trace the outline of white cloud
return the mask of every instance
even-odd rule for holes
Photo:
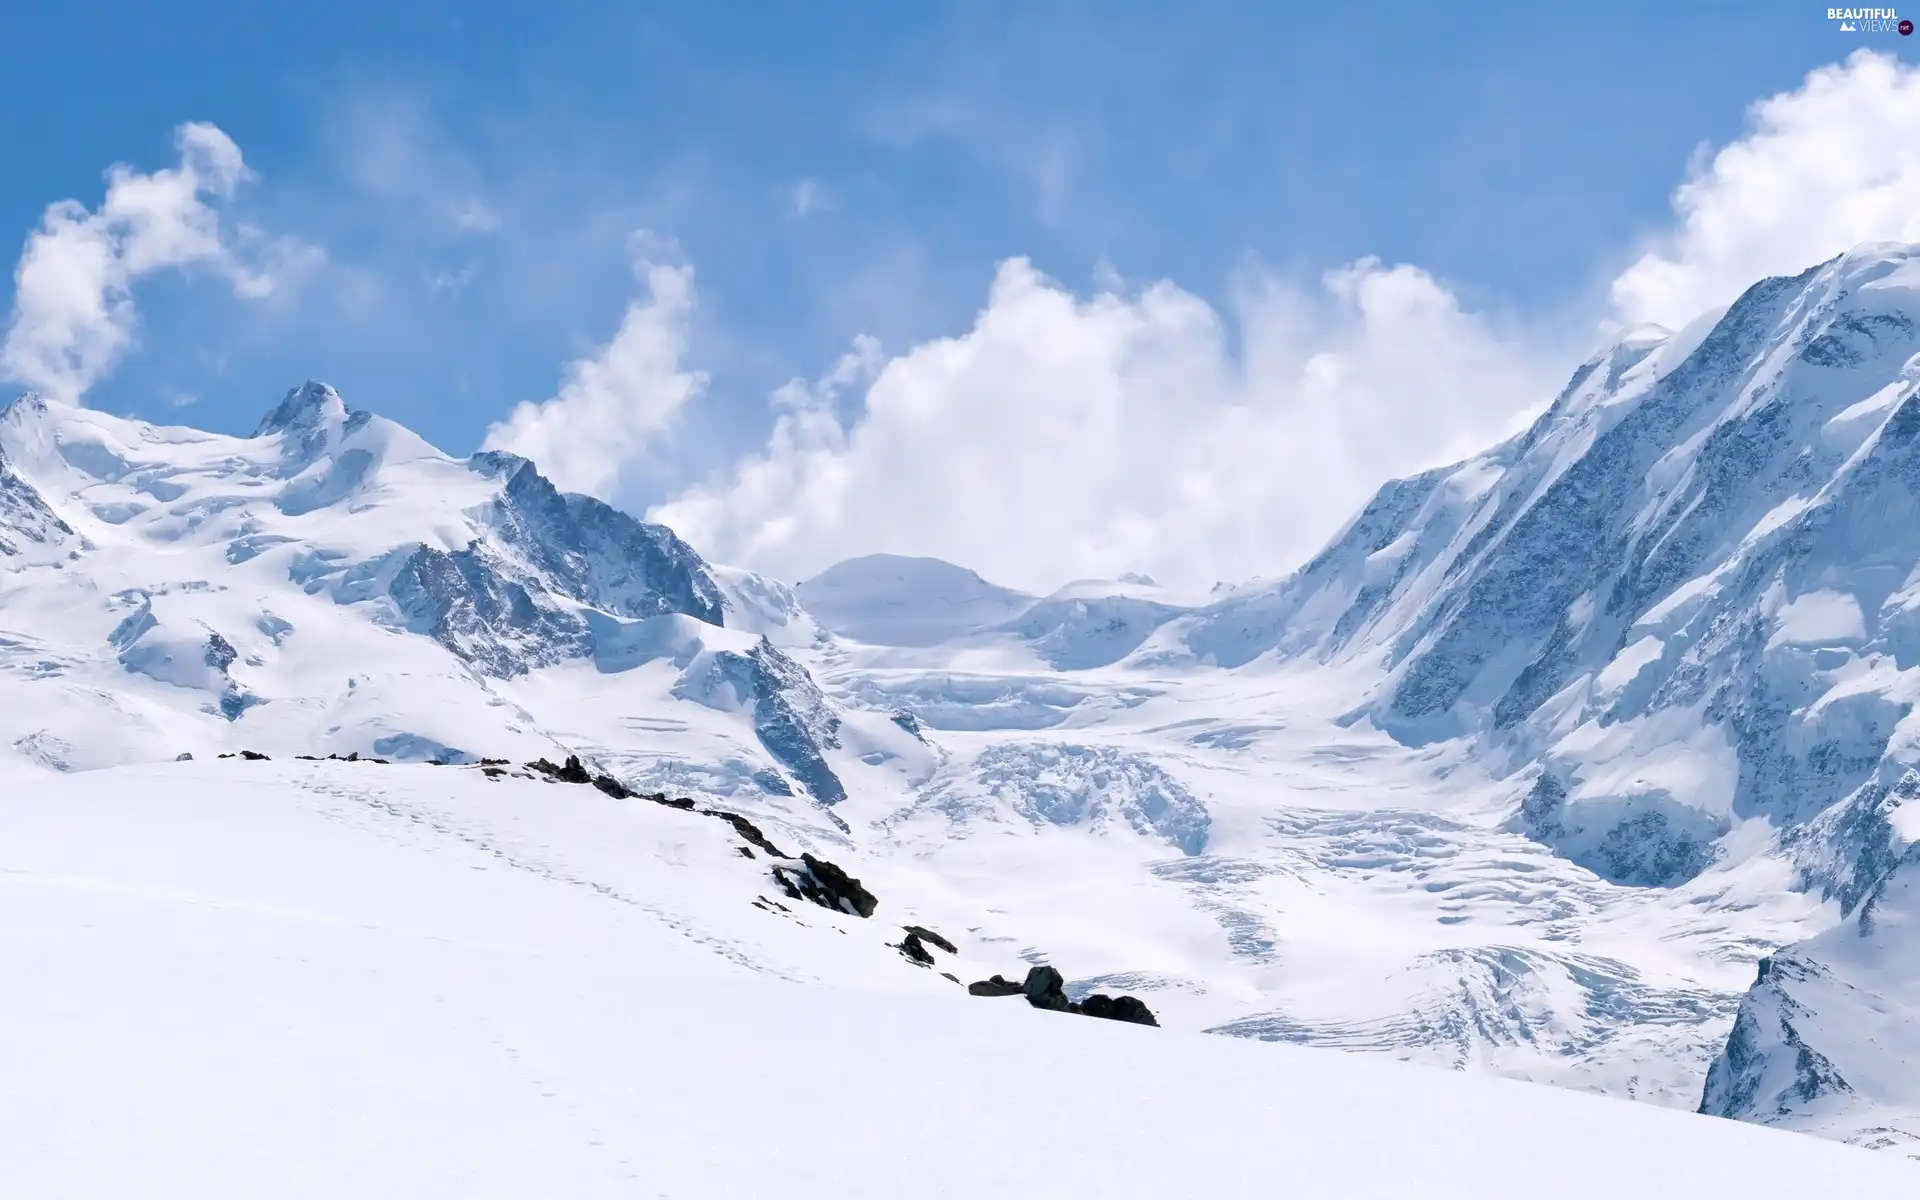
[[[382,219],[390,222],[403,215],[413,235],[436,243],[501,232],[507,223],[498,208],[488,200],[486,182],[475,159],[448,135],[421,100],[407,92],[376,88],[357,90],[336,109],[326,130],[329,147],[339,168],[361,197],[383,203]]]
[[[498,214],[478,199],[470,199],[453,203],[449,213],[449,220],[455,229],[467,232],[498,232],[502,227],[502,221]]]
[[[1745,135],[1710,156],[1672,196],[1677,229],[1615,280],[1611,295],[1621,318],[1677,327],[1705,310],[1727,303],[1763,276],[1793,274],[1866,241],[1920,241],[1920,69],[1903,65],[1894,56],[1862,50],[1839,63],[1812,71],[1800,88],[1764,99],[1751,108]]]
[[[206,267],[223,276],[240,296],[265,298],[306,265],[317,252],[293,242],[268,240],[251,228],[227,236],[214,203],[229,198],[249,175],[238,146],[213,124],[188,123],[175,130],[180,164],[146,174],[120,164],[109,169],[107,192],[99,208],[91,211],[75,199],[50,204],[38,229],[29,235],[15,271],[14,305],[0,354],[0,373],[50,396],[74,403],[111,370],[132,343],[138,320],[131,287],[138,278],[169,268]]]
[[[484,448],[509,451],[531,459],[560,488],[609,498],[625,472],[640,461],[685,405],[705,391],[707,375],[685,368],[689,320],[695,297],[693,268],[658,261],[674,248],[668,243],[643,230],[629,241],[635,269],[648,294],[629,303],[618,331],[594,356],[568,364],[560,391],[550,400],[519,403],[504,421],[493,424],[487,431]]]
[[[837,206],[837,199],[821,180],[809,177],[798,180],[784,190],[788,217],[801,220],[813,214],[830,211]]]
[[[1551,383],[1519,345],[1498,335],[1424,271],[1367,259],[1330,274],[1307,292],[1261,275],[1249,282],[1231,321],[1172,283],[1078,297],[1018,259],[1003,263],[971,331],[923,344],[887,361],[864,340],[820,383],[783,388],[771,441],[728,473],[685,492],[652,512],[710,555],[798,579],[851,554],[885,551],[942,556],[1019,587],[1049,588],[1073,576],[1143,571],[1165,582],[1194,586],[1286,568],[1326,537],[1383,478],[1468,453],[1500,435]]]

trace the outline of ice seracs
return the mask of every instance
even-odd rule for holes
[[[1138,994],[1167,1027],[1355,1049],[1651,1100],[1891,1147],[1915,1136],[1912,1093],[1875,1063],[1907,1052],[1912,944],[1898,915],[1910,881],[1920,644],[1920,250],[1875,246],[1775,281],[1676,331],[1629,330],[1582,365],[1528,430],[1481,455],[1385,485],[1321,553],[1288,577],[1180,597],[1141,578],[1080,582],[1034,597],[936,560],[876,556],[838,565],[795,587],[708,562],[669,530],[551,486],[534,463],[498,453],[455,459],[314,383],[296,390],[244,439],[21,401],[0,420],[0,725],[12,760],[65,771],[243,749],[423,758],[578,754],[625,783],[732,806],[784,837],[858,859],[877,892],[932,911],[964,901],[966,938],[1001,972],[1065,962],[1064,996]]]

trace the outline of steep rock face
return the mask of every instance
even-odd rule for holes
[[[1920,847],[1909,848],[1842,926],[1762,960],[1755,983],[1743,999],[1731,1038],[1710,1069],[1699,1109],[1703,1113],[1818,1133],[1875,1148],[1895,1148],[1920,1155],[1920,1034],[1912,1015],[1920,1009]]]
[[[528,461],[509,455],[483,451],[468,461],[475,474],[505,484],[474,520],[474,539],[462,548],[447,551],[424,543],[399,562],[387,588],[407,627],[427,634],[486,673],[502,677],[594,654],[595,636],[586,609],[633,621],[676,613],[713,625],[725,624],[723,591],[698,555],[666,527],[645,524],[591,497],[559,493]]]
[[[10,465],[4,446],[0,443],[0,564],[10,559],[21,563],[55,561],[84,546],[69,525],[55,514],[36,489],[18,474]],[[24,419],[27,409],[44,409],[46,401],[30,393],[19,398],[0,414],[0,421]]]
[[[821,803],[831,806],[846,798],[845,786],[825,759],[824,751],[839,748],[840,718],[803,668],[763,638],[746,653],[729,650],[714,651],[684,672],[675,688],[675,694],[711,706],[739,707],[750,711],[759,742]]]
[[[1358,713],[1407,744],[1472,734],[1533,781],[1514,825],[1612,880],[1657,886],[1689,879],[1722,853],[1727,834],[1750,819],[1791,830],[1869,785],[1886,786],[1917,759],[1909,717],[1920,676],[1920,412],[1920,253],[1907,247],[1868,247],[1794,277],[1762,281],[1725,312],[1674,334],[1641,330],[1582,366],[1546,413],[1519,437],[1465,463],[1387,485],[1328,549],[1282,585],[1228,598],[1183,632],[1196,655],[1229,665],[1265,654],[1376,659],[1388,673]]]
[[[745,720],[708,722],[700,753],[719,762],[717,784],[804,790],[830,804],[846,792],[827,760],[840,718],[800,666],[757,635],[762,626],[806,644],[814,634],[790,592],[744,571],[722,578],[673,533],[588,497],[559,493],[529,461],[495,453],[454,460],[395,423],[350,407],[333,388],[311,381],[289,391],[246,438],[164,427],[26,397],[0,415],[0,560],[24,572],[0,597],[8,613],[0,649],[23,678],[50,679],[62,702],[21,708],[11,740],[48,762],[75,763],[73,731],[118,724],[157,744],[229,736],[198,724],[199,715],[265,732],[277,747],[346,751],[539,737],[535,715],[500,696],[499,688],[582,664],[610,676],[668,659],[679,670],[727,669]],[[664,746],[651,757],[670,776],[685,759]],[[140,680],[118,697],[114,680]]]
[[[723,591],[700,556],[665,526],[644,523],[592,497],[558,492],[530,463],[504,454],[482,452],[468,460],[478,474],[506,477],[506,485],[488,513],[490,532],[504,546],[515,551],[551,590],[578,602],[631,620],[679,612],[716,626],[725,624]]]
[[[422,545],[402,559],[388,586],[388,594],[409,628],[429,636],[488,675],[508,677],[593,653],[593,641],[585,619],[579,613],[554,606],[547,594],[539,597],[513,576],[511,568],[477,542],[465,549],[449,552]]]

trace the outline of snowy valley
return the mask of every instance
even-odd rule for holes
[[[1391,483],[1294,575],[1181,596],[1139,576],[1026,595],[935,560],[873,555],[792,585],[711,562],[667,529],[550,485],[534,463],[494,452],[455,459],[315,382],[293,390],[246,438],[155,426],[27,396],[0,413],[0,876],[12,953],[42,985],[8,1000],[11,1026],[49,1030],[14,1059],[42,1088],[7,1119],[48,1183],[106,1159],[193,1195],[213,1177],[168,1156],[199,1110],[165,1111],[170,1079],[201,1071],[255,1191],[343,1195],[413,1155],[417,1194],[616,1194],[636,1172],[665,1195],[803,1194],[837,1176],[810,1147],[865,1181],[835,1195],[892,1195],[912,1162],[952,1195],[1043,1179],[1049,1138],[1132,1147],[1078,1194],[1189,1193],[1203,1168],[1231,1192],[1284,1160],[1300,1195],[1485,1195],[1490,1170],[1526,1179],[1630,1137],[1677,1194],[1803,1195],[1844,1175],[1861,1196],[1911,1192],[1920,1146],[1920,642],[1920,247],[1871,246],[1749,292],[1682,330],[1634,329],[1585,363],[1526,432],[1469,460]],[[856,875],[880,900],[871,918],[797,901],[727,819],[544,779],[518,764],[572,755],[634,792],[685,796]],[[1166,1029],[1059,1019],[958,985],[1055,965],[1072,995],[1137,995]],[[666,1126],[689,1110],[706,1126],[751,1126],[766,1153],[717,1164]],[[1235,1039],[1363,1053],[1650,1102],[1638,1107]],[[906,1103],[875,1060],[985,1100]],[[1378,1162],[1370,1128],[1404,1121],[1430,1157]],[[1876,1157],[1688,1115],[1693,1110],[1887,1151]],[[898,949],[908,924],[951,940],[926,966]],[[519,1130],[469,1158],[465,1121]],[[846,1118],[772,1100],[818,1088]],[[571,1177],[541,1176],[543,1148],[564,1143]],[[1620,1180],[1571,1176],[1563,1191],[1615,1195]],[[671,1025],[688,1050],[668,1055],[641,1035]],[[443,1107],[449,1078],[472,1090],[472,1111]],[[106,1154],[97,1128],[144,1130]],[[396,1124],[349,1114],[377,1095]],[[1026,1148],[973,1162],[975,1140]],[[152,993],[131,1023],[115,998]]]

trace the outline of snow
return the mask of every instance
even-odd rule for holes
[[[1805,646],[1844,642],[1859,642],[1865,638],[1865,621],[1858,601],[1852,596],[1829,589],[1821,589],[1795,598],[1782,607],[1775,617],[1776,628],[1768,644],[1770,649],[1777,646]]]
[[[878,645],[918,646],[938,643],[989,627],[1018,615],[1032,603],[1033,597],[989,583],[970,571],[935,559],[872,555],[840,563],[794,589],[810,613],[833,632]]]
[[[86,1028],[126,1030],[113,1053],[166,1070],[165,1021],[215,1046],[199,1005],[249,1036],[244,1059],[295,1064],[279,1086],[340,1101],[395,1062],[394,1095],[425,1096],[473,1046],[540,1047],[573,1104],[622,1138],[657,1117],[636,1078],[702,1095],[693,1067],[636,1049],[592,1053],[662,1023],[686,1024],[703,1052],[827,1068],[774,1038],[830,1028],[852,1011],[877,1028],[960,1030],[1003,1020],[887,946],[898,928],[778,918],[751,904],[766,875],[706,820],[643,807],[644,829],[598,793],[445,768],[291,765],[293,753],[355,752],[414,760],[581,755],[595,770],[750,816],[781,844],[847,864],[883,897],[885,920],[915,918],[956,938],[967,979],[1052,962],[1077,996],[1099,988],[1144,998],[1177,1043],[1310,1076],[1326,1059],[1244,1041],[1289,1043],[1460,1068],[1691,1110],[1737,1045],[1740,1078],[1775,1079],[1798,1058],[1756,965],[1795,946],[1864,996],[1901,997],[1894,935],[1858,964],[1831,948],[1912,843],[1920,772],[1920,399],[1911,394],[1920,312],[1902,289],[1904,249],[1763,283],[1733,308],[1671,336],[1634,332],[1588,362],[1530,430],[1460,464],[1387,484],[1324,551],[1292,576],[1178,597],[1137,576],[1026,596],[939,561],[875,555],[796,586],[706,562],[669,532],[550,488],[532,463],[497,454],[456,460],[316,384],[295,390],[253,438],[230,438],[23,400],[0,419],[0,791],[67,802],[95,834],[14,831],[0,849],[76,912],[64,926],[12,923],[51,977],[127,964],[182,991],[140,1026],[112,1006],[149,983],[104,975],[70,1019],[58,992],[15,999],[74,1035],[35,1069],[88,1060]],[[1841,1064],[1914,1046],[1911,1019],[1853,1020],[1845,987],[1796,992],[1811,1050]],[[957,1144],[1000,1128],[914,1104],[858,1049],[838,1106],[894,1140],[872,1154],[929,1159],[889,1116],[897,1106],[952,1124]],[[1881,1127],[1920,1139],[1908,1098],[1875,1082],[1846,1113],[1728,1111],[1840,1138]],[[1068,1041],[979,1053],[981,1077],[1013,1096],[1073,1040],[1139,1046],[1135,1033],[1066,1021]],[[380,1006],[425,1023],[434,979],[469,980],[444,1041],[360,1028]],[[1230,1129],[1203,1097],[1248,1072],[1176,1080],[1142,1057],[1142,1078]],[[462,1097],[446,1118],[391,1114],[336,1136],[450,1138]],[[874,1049],[965,1091],[964,1069],[903,1034]],[[248,1027],[252,977],[274,1007],[311,991],[331,1008]],[[232,945],[233,995],[166,978],[165,953],[218,973]],[[290,913],[336,940],[275,959]],[[530,1101],[511,1115],[534,1141],[573,1127]],[[762,1137],[865,1138],[811,1114]],[[580,1046],[528,1030],[579,1009]],[[1312,1128],[1314,1101],[1274,1093],[1283,1120]],[[205,929],[134,927],[182,905]],[[515,1180],[506,1143],[471,1178]],[[259,1145],[303,1163],[289,1133],[255,1130]],[[445,961],[381,949],[404,931]],[[491,1058],[481,1096],[523,1077]],[[240,748],[271,752],[273,764],[208,760]],[[1169,1145],[1213,1145],[1197,1117]],[[1089,1108],[1117,1132],[1133,1130],[1124,1108]],[[343,1073],[316,1068],[319,1029]],[[715,1032],[709,1009],[750,1026]],[[557,879],[573,900],[534,899]]]
[[[1644,668],[1659,661],[1664,653],[1664,642],[1656,636],[1646,635],[1634,641],[1616,655],[1595,678],[1596,687],[1607,693],[1617,694],[1635,679]]]
[[[1906,1196],[1920,1181],[1913,1164],[1764,1129],[1560,1091],[1309,1050],[1117,1025],[971,997],[884,948],[879,924],[813,910],[792,919],[750,907],[758,866],[722,852],[716,821],[564,785],[484,778],[463,768],[233,762],[98,771],[0,797],[0,898],[33,920],[0,923],[9,971],[32,986],[5,989],[0,1019],[35,1036],[8,1040],[0,1180],[8,1194],[81,1197],[370,1196],[952,1197],[990,1195],[1162,1196],[1288,1193],[1361,1197],[1615,1197],[1619,1174],[1588,1169],[1597,1156],[1631,1145],[1635,1170],[1677,1194]],[[773,975],[843,980],[805,986]]]

